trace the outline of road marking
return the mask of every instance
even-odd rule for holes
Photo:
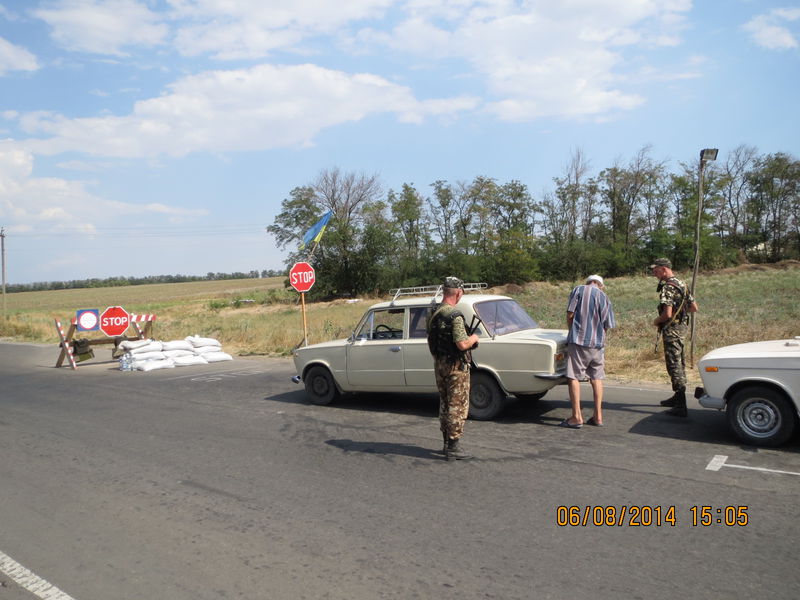
[[[7,555],[0,551],[0,572],[4,573],[21,587],[25,589],[43,600],[76,600],[60,590],[45,580],[41,578],[17,562]]]
[[[723,466],[725,466],[725,463],[728,457],[724,455],[715,455],[713,459],[707,464],[706,470],[717,471]]]
[[[770,469],[758,467],[753,467],[741,465],[728,464],[726,463],[728,456],[724,455],[715,455],[713,459],[707,465],[706,470],[719,471],[721,467],[726,467],[760,471],[772,473],[793,475],[800,476],[800,473],[794,472]]]
[[[230,378],[242,376],[256,375],[269,372],[269,370],[258,368],[254,369],[237,369],[230,371],[214,371],[203,373],[195,373],[165,378],[162,381],[167,381],[183,379],[189,379],[193,380],[197,379],[204,380],[208,377],[213,377],[218,379],[226,377]]]

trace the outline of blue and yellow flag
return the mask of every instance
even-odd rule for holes
[[[318,243],[321,238],[330,219],[334,211],[329,211],[304,234],[303,241],[299,247],[300,251],[312,242]]]

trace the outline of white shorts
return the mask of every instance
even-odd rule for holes
[[[604,379],[604,349],[587,347],[574,344],[569,344],[567,350],[568,355],[566,373],[567,378],[581,381],[586,379],[587,377],[592,380],[600,380]]]

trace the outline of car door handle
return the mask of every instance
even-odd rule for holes
[[[392,346],[388,349],[392,352],[400,352],[401,350],[401,346]]]

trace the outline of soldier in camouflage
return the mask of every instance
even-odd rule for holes
[[[427,335],[429,348],[434,358],[434,371],[440,398],[439,420],[444,442],[443,450],[447,460],[463,460],[473,458],[460,445],[459,441],[462,436],[465,422],[468,415],[470,388],[470,367],[469,350],[478,345],[478,336],[474,334],[467,334],[464,317],[455,307],[463,295],[463,281],[455,277],[448,277],[444,279],[442,303],[437,306],[427,322]]]
[[[660,403],[670,408],[665,414],[685,418],[688,414],[685,394],[687,382],[685,371],[684,345],[689,326],[689,313],[697,312],[698,307],[686,284],[674,276],[671,262],[665,258],[658,258],[650,266],[651,273],[660,280],[657,289],[659,296],[659,316],[652,322],[660,331],[663,340],[666,368],[671,380],[674,395]]]

